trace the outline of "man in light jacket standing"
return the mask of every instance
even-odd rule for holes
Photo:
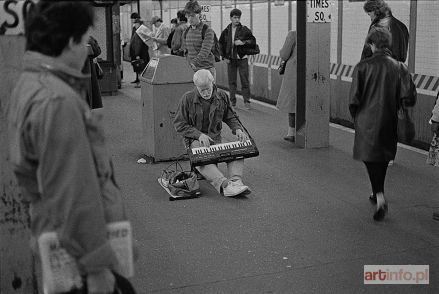
[[[154,34],[151,39],[155,42],[155,44],[153,50],[155,56],[158,56],[166,54],[170,54],[170,50],[167,46],[167,39],[170,33],[170,28],[166,27],[163,23],[162,19],[158,16],[154,16],[151,20],[151,23],[154,27]]]
[[[88,293],[114,293],[115,277],[111,270],[117,268],[118,261],[107,237],[107,224],[126,220],[126,213],[119,188],[115,181],[113,167],[109,155],[106,151],[103,130],[99,122],[99,114],[91,112],[85,98],[85,89],[89,76],[82,74],[81,70],[87,57],[88,32],[94,21],[93,7],[85,2],[77,1],[58,1],[40,0],[36,6],[31,10],[26,22],[26,51],[23,62],[24,69],[13,91],[8,111],[8,128],[10,139],[10,160],[24,199],[31,204],[31,221],[32,245],[36,250],[36,240],[45,232],[56,232],[61,245],[75,260],[81,276],[86,277]]]

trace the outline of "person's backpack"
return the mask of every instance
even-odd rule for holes
[[[168,48],[171,48],[172,43],[172,39],[174,35],[175,31],[174,29],[169,35],[167,39],[167,44]]]
[[[221,57],[220,50],[219,42],[215,32],[214,33],[214,43],[212,47],[211,51],[214,56],[215,60],[215,62],[217,62],[221,61]],[[206,30],[210,27],[206,24],[203,24],[202,33],[201,31],[202,39],[203,41],[204,39]],[[188,26],[188,27],[184,33],[184,38],[186,41],[186,36],[190,28],[190,26]]]

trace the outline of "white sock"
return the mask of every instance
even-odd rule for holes
[[[288,131],[287,136],[295,136],[295,128],[291,127],[288,127]]]
[[[385,203],[384,194],[381,192],[376,194],[377,200],[377,207],[380,207]]]

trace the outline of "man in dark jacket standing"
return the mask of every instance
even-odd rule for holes
[[[222,55],[225,60],[226,60],[228,68],[228,76],[230,95],[232,106],[236,106],[237,73],[239,69],[239,72],[245,108],[249,110],[250,108],[250,97],[249,78],[248,61],[246,51],[247,48],[256,45],[256,40],[250,29],[240,23],[240,19],[242,14],[240,10],[235,8],[230,13],[231,22],[224,30],[221,34],[219,41]]]
[[[141,73],[148,62],[149,62],[150,58],[148,50],[149,48],[142,40],[136,32],[136,31],[143,23],[140,17],[137,13],[132,13],[131,18],[133,23],[132,36],[130,42],[130,52],[131,62],[138,60],[143,60],[144,64],[143,68],[141,67],[135,67],[133,64],[133,69],[136,74],[136,80],[131,83],[137,84],[135,87],[139,88],[140,86],[139,74]]]
[[[406,25],[393,16],[390,7],[382,0],[367,0],[364,4],[364,11],[371,17],[371,24],[369,29],[369,33],[373,27],[382,27],[388,29],[391,34],[391,44],[390,48],[392,55],[392,57],[398,61],[405,62],[407,58],[407,54],[409,41],[409,33]],[[365,43],[360,60],[362,60],[373,55],[370,46]]]

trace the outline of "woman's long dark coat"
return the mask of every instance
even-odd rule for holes
[[[354,152],[353,153],[354,159],[369,162],[380,162],[393,160],[395,158],[397,146],[397,126],[398,120],[397,113],[399,108],[402,103],[406,106],[413,106],[416,102],[416,88],[406,66],[402,63],[397,61],[390,56],[390,51],[375,52],[371,57],[364,60],[357,64],[354,70],[352,83],[350,91],[350,98],[349,109],[354,120],[355,130]]]
[[[96,39],[90,36],[88,43],[89,47],[89,54],[84,67],[83,72],[86,73],[90,73],[91,77],[88,83],[87,87],[86,96],[87,102],[91,109],[101,108],[103,107],[101,93],[95,65],[93,60],[101,54],[101,50]]]

